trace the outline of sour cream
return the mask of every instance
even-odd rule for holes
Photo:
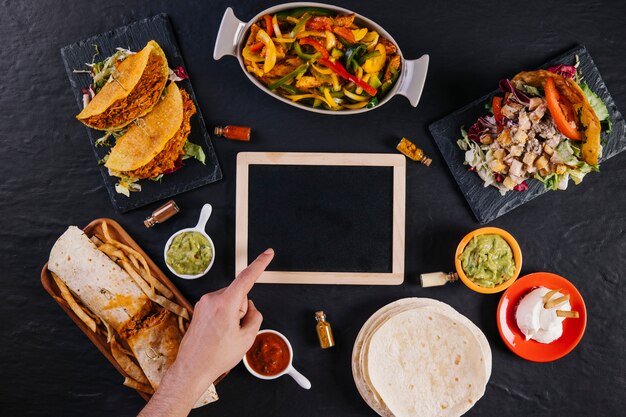
[[[544,287],[538,287],[522,298],[517,308],[516,315],[517,324],[519,328],[528,340],[532,339],[538,342],[546,344],[553,342],[562,336],[563,330],[562,322],[566,318],[557,316],[556,310],[571,311],[571,305],[568,301],[554,308],[546,309],[544,306],[543,297],[552,290]],[[553,300],[564,295],[557,291],[551,298]]]

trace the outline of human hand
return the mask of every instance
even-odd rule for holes
[[[238,275],[228,287],[204,295],[196,304],[190,325],[181,342],[176,360],[164,377],[159,388],[148,405],[139,416],[168,415],[185,415],[196,401],[219,376],[231,369],[240,362],[253,343],[262,321],[262,315],[247,297],[249,292],[258,278],[273,259],[274,253],[273,249],[268,249]],[[168,414],[156,411],[168,410]]]
[[[187,378],[196,380],[201,387],[198,396],[216,379],[239,363],[253,343],[262,321],[262,316],[247,296],[256,281],[274,257],[274,250],[268,249],[244,270],[239,275],[229,286],[215,292],[205,294],[196,304],[190,326],[181,343],[175,365],[185,368]]]

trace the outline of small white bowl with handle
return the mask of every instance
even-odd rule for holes
[[[280,337],[286,344],[289,350],[289,361],[287,366],[280,372],[274,375],[266,376],[268,375],[263,375],[255,371],[250,365],[247,359],[247,354],[244,355],[243,362],[247,370],[256,377],[263,380],[271,380],[276,379],[286,374],[290,376],[303,388],[307,390],[311,388],[311,382],[303,375],[293,367],[293,349],[288,339],[284,335],[277,331],[269,329],[263,329],[258,332],[256,336],[266,333],[271,333]]]
[[[334,111],[310,107],[288,99],[276,93],[271,91],[248,71],[246,70],[242,56],[242,51],[246,42],[246,37],[251,26],[265,15],[270,15],[292,9],[311,7],[326,9],[341,14],[350,14],[356,12],[340,7],[321,3],[305,2],[292,2],[271,7],[262,11],[246,23],[236,17],[232,8],[228,7],[225,12],[218,31],[213,56],[216,61],[227,55],[236,56],[243,71],[250,81],[263,91],[275,98],[288,104],[308,111],[333,115],[345,115],[362,113],[379,108],[396,95],[405,96],[413,107],[416,107],[422,94],[428,70],[429,56],[425,54],[414,60],[405,59],[399,45],[387,31],[373,21],[357,13],[355,21],[360,27],[365,27],[376,31],[395,45],[402,61],[400,74],[398,79],[391,89],[375,107],[362,109]]]
[[[164,250],[164,256],[165,262],[169,270],[175,275],[184,279],[195,279],[204,276],[211,268],[213,266],[216,254],[215,251],[215,246],[212,240],[205,230],[206,225],[212,213],[212,205],[207,203],[203,207],[200,214],[199,220],[196,226],[192,228],[186,228],[178,231],[171,236],[166,243]],[[196,232],[208,239],[212,252],[212,256],[209,264],[203,272],[195,275],[191,275],[181,274],[175,271],[167,262],[167,252],[175,237],[185,232]]]

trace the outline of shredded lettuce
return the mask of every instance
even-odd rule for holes
[[[475,169],[477,173],[484,183],[484,187],[493,186],[498,189],[501,195],[503,195],[509,190],[501,183],[497,182],[493,172],[488,165],[494,159],[492,150],[483,151],[478,143],[470,140],[467,133],[464,128],[461,128],[461,132],[463,139],[456,141],[459,148],[465,151],[465,158],[464,165],[468,165]]]
[[[204,152],[201,146],[194,144],[187,140],[183,147],[184,154],[182,158],[184,160],[190,158],[194,158],[203,164],[205,164],[206,157]]]
[[[130,197],[130,192],[140,192],[142,188],[140,184],[136,183],[137,179],[133,178],[120,178],[119,182],[115,184],[115,189],[117,193],[125,195],[126,197]]]

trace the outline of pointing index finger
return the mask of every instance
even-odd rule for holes
[[[274,257],[274,253],[273,249],[268,249],[257,257],[247,268],[243,270],[229,286],[227,291],[242,296],[247,295],[259,277],[265,270]]]

